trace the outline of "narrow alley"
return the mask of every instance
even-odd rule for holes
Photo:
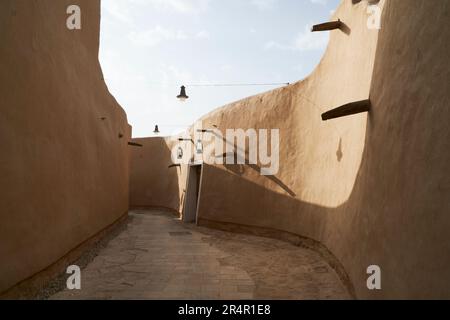
[[[183,224],[171,214],[160,211],[133,210],[130,214],[126,229],[110,241],[88,265],[81,272],[81,290],[66,290],[53,295],[50,299],[347,299],[351,298],[335,272],[317,252],[273,239],[231,233]]]

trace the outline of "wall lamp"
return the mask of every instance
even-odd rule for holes
[[[196,148],[197,154],[202,154],[203,152],[203,145],[201,140],[199,139],[198,139],[196,144]]]
[[[184,151],[183,153],[183,148],[179,147],[177,151],[177,159],[179,160],[183,159]]]
[[[202,154],[203,152],[203,145],[201,140],[200,139],[195,143],[192,139],[180,138],[179,137],[178,141],[187,141],[191,142],[195,146],[197,154]]]

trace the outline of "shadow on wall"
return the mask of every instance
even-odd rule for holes
[[[448,91],[450,75],[446,52],[450,51],[449,29],[440,29],[448,20],[450,5],[443,2],[417,1],[387,1],[382,27],[379,37],[371,81],[358,88],[359,78],[349,73],[353,86],[344,85],[332,95],[322,82],[332,78],[328,70],[336,70],[335,59],[325,60],[316,72],[320,75],[326,72],[330,77],[316,77],[321,84],[315,87],[314,76],[301,84],[266,94],[273,105],[262,104],[260,97],[253,97],[227,107],[225,117],[220,116],[224,109],[213,114],[209,121],[220,126],[251,127],[256,123],[272,128],[282,122],[291,127],[289,139],[283,140],[280,158],[282,166],[279,177],[297,193],[297,198],[254,171],[245,168],[204,165],[199,212],[199,220],[266,228],[304,236],[323,243],[341,262],[352,281],[357,297],[374,299],[383,298],[450,298],[448,269],[450,265],[450,243],[448,233],[450,227],[448,194],[450,190],[450,179],[448,167],[450,160],[450,129],[448,125],[450,97]],[[300,92],[292,102],[287,90],[315,90],[314,100],[321,99],[316,105],[325,106],[362,97],[351,95],[354,90],[366,93],[366,84],[370,89],[372,109],[367,123],[357,116],[339,119],[329,124],[341,130],[328,129],[319,119],[321,110],[303,107],[298,117],[278,118],[277,114],[291,114],[302,100]],[[366,268],[371,265],[379,265],[382,271],[382,291],[368,291]],[[155,166],[154,170],[173,176],[164,163]],[[306,202],[312,195],[320,197],[321,205]],[[348,46],[336,47],[346,57]],[[347,181],[351,181],[351,189],[342,191]],[[411,25],[411,16],[421,23]],[[352,37],[358,36],[358,29],[353,28]],[[306,127],[308,135],[300,136],[301,131]],[[357,20],[365,25],[366,15]],[[355,68],[349,67],[339,71],[344,73]],[[350,173],[351,179],[338,179]],[[361,30],[360,40],[367,36]],[[328,153],[328,158],[318,158]],[[341,88],[352,88],[347,92]]]
[[[297,196],[296,195],[293,190],[280,179],[273,175],[262,175],[262,168],[256,164],[252,164],[250,160],[249,147],[249,142],[246,138],[245,145],[245,149],[243,149],[237,144],[235,140],[231,141],[227,140],[227,137],[222,136],[214,132],[214,136],[219,139],[221,139],[226,147],[227,149],[230,145],[233,151],[234,152],[226,152],[217,158],[221,158],[222,162],[227,170],[229,170],[240,176],[244,176],[246,172],[246,168],[252,169],[256,174],[266,178],[270,180],[276,184],[293,197]],[[238,154],[242,154],[244,164],[238,164]],[[233,158],[233,164],[227,164],[228,158]]]
[[[338,274],[351,295],[355,296],[355,291],[345,269],[327,248],[314,240],[321,231],[323,217],[338,214],[339,208],[332,209],[302,201],[292,196],[286,190],[286,194],[278,193],[236,174],[232,168],[240,165],[228,165],[220,167],[208,165],[204,165],[202,184],[202,192],[199,207],[199,225],[210,226],[221,229],[225,227],[229,231],[242,231],[289,241],[302,246],[307,246],[319,251]],[[228,185],[233,186],[233,192],[220,192],[221,185]],[[291,217],[285,213],[293,213]],[[299,233],[299,228],[304,231]],[[280,228],[274,228],[277,224]],[[257,228],[262,228],[263,232]]]
[[[295,197],[296,195],[293,190],[289,188],[286,184],[274,175],[267,175],[263,176],[261,173],[261,167],[256,164],[250,164],[249,157],[249,153],[245,151],[245,164],[236,164],[238,161],[237,157],[237,153],[225,153],[222,155],[223,159],[224,167],[228,170],[241,177],[244,176],[248,168],[252,169],[256,174],[260,175],[265,178],[270,180],[276,184],[280,187],[291,196]],[[234,164],[227,164],[227,158],[234,157]]]
[[[450,75],[446,52],[450,50],[448,41],[449,31],[439,33],[439,22],[448,19],[450,6],[427,1],[405,2],[387,2],[387,11],[377,50],[370,97],[373,106],[366,129],[365,147],[355,183],[349,199],[335,209],[314,205],[270,190],[219,167],[205,166],[199,214],[201,219],[282,230],[320,241],[340,260],[351,279],[358,298],[418,299],[437,298],[449,299],[450,293],[448,269],[450,265],[450,243],[448,233],[450,226],[448,193],[450,189],[450,178],[448,171],[450,160],[450,128],[446,122],[450,116],[448,86]],[[382,271],[382,291],[369,291],[366,286],[367,268],[371,265],[379,265]],[[411,25],[409,18],[413,16],[424,23]],[[220,185],[233,185],[229,192],[224,192]],[[337,127],[345,124],[342,120],[336,120]],[[341,183],[337,180],[334,185],[337,190]],[[337,156],[343,151],[339,147]]]
[[[181,168],[177,167],[168,169],[168,165],[172,164],[171,150],[169,145],[165,138],[144,138],[140,139],[133,139],[133,142],[139,143],[144,146],[140,148],[132,148],[131,153],[130,193],[130,208],[151,207],[157,207],[179,212],[181,206],[179,185],[178,181]]]

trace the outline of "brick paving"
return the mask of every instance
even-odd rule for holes
[[[82,271],[82,289],[74,291],[65,290],[53,295],[50,299],[349,299],[350,296],[335,272],[329,266],[317,252],[277,240],[213,230],[184,224],[169,214],[153,210],[136,210],[130,212],[130,219],[126,229],[110,241],[88,265]]]

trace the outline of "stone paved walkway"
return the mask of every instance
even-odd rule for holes
[[[183,224],[169,214],[156,211],[135,211],[130,212],[131,219],[126,230],[110,241],[97,257],[82,270],[82,291],[63,291],[51,297],[51,299],[349,299],[349,295],[336,274],[316,252],[276,240],[212,230]]]

